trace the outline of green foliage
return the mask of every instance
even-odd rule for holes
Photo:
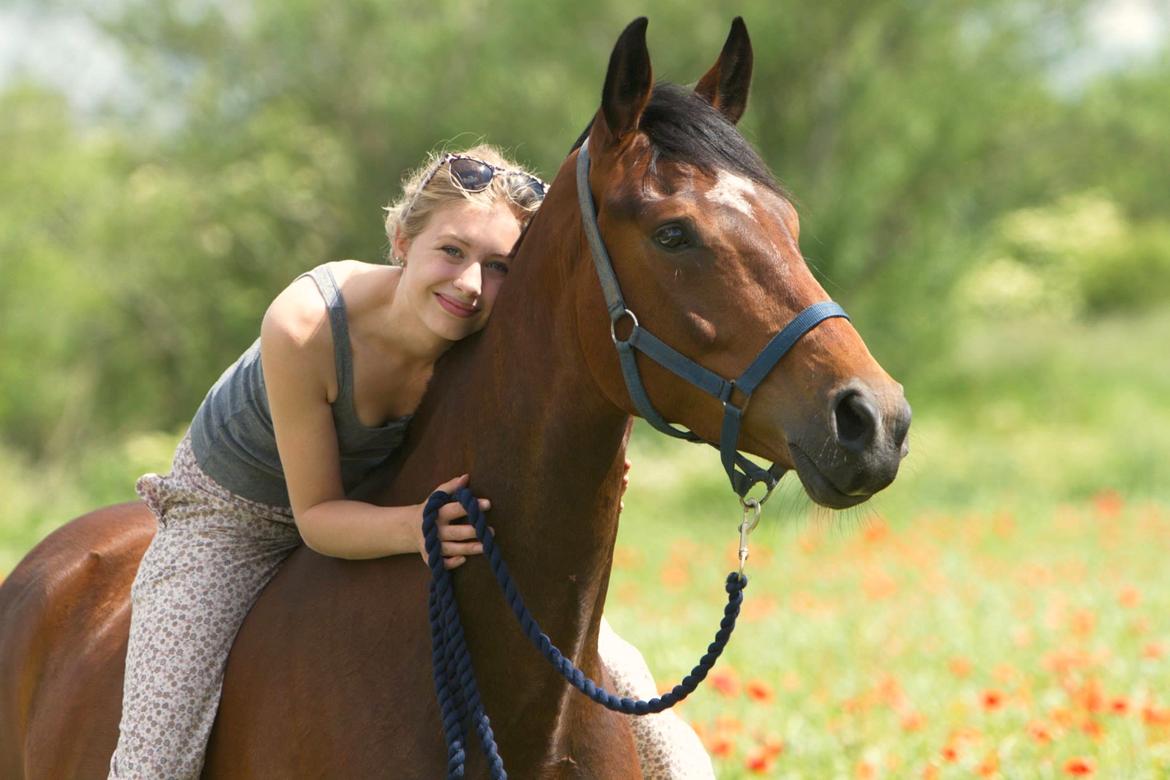
[[[134,484],[137,478],[147,472],[166,473],[181,433],[135,433],[117,442],[87,444],[84,453],[75,453],[50,461],[33,461],[19,452],[0,444],[0,493],[3,497],[4,514],[0,521],[0,579],[38,542],[63,523],[98,507],[135,500]]]
[[[1150,308],[1170,302],[1170,224],[1160,221],[1134,227],[1123,239],[1108,247],[1084,269],[1081,281],[1085,304],[1088,311],[1095,313],[1124,309]]]
[[[1170,301],[1170,223],[1154,221],[1138,225],[1123,215],[1115,202],[1098,193],[1085,193],[1060,199],[1051,205],[1014,211],[1002,218],[996,226],[984,256],[962,278],[956,289],[960,308],[976,316],[995,317],[1043,314],[1072,317],[1146,308]]]

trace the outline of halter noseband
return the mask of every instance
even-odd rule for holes
[[[762,483],[767,491],[760,503],[768,497],[786,470],[773,465],[763,469],[739,453],[737,447],[742,416],[752,393],[780,360],[802,336],[825,319],[848,316],[836,302],[828,301],[813,304],[799,313],[771,339],[739,378],[727,380],[701,366],[670,347],[641,327],[633,311],[627,308],[597,223],[596,210],[588,179],[590,166],[587,139],[579,148],[576,168],[577,190],[584,231],[589,244],[611,321],[611,336],[616,347],[628,392],[639,413],[656,429],[671,436],[694,442],[706,441],[693,432],[673,426],[660,415],[651,403],[641,379],[634,352],[635,348],[679,377],[719,400],[725,409],[718,450],[733,489],[743,501],[754,485]],[[623,340],[616,335],[615,325],[627,316],[633,325],[629,337]],[[731,401],[732,392],[738,389],[745,397],[742,406],[736,407]]]

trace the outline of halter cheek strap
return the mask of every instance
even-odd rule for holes
[[[816,303],[803,310],[771,339],[739,378],[728,380],[712,372],[673,349],[642,327],[633,311],[626,306],[608,253],[598,227],[595,205],[589,183],[589,156],[587,139],[579,149],[576,169],[577,191],[583,226],[601,285],[611,323],[611,336],[616,347],[627,389],[638,413],[658,430],[671,436],[694,442],[705,441],[692,431],[673,426],[653,407],[641,379],[634,350],[638,351],[679,377],[719,400],[725,409],[719,445],[722,463],[736,493],[743,499],[755,484],[763,484],[769,495],[785,471],[774,464],[765,470],[738,452],[738,437],[744,411],[752,393],[779,361],[805,333],[826,319],[849,316],[833,301]],[[625,340],[616,335],[616,324],[628,316],[633,328]],[[734,389],[745,395],[743,406],[737,407],[730,401]]]

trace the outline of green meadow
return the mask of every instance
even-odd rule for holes
[[[1056,778],[1083,775],[1123,779],[1166,777],[1170,770],[1170,597],[1165,582],[1170,529],[1170,372],[1165,362],[1153,359],[1170,328],[1170,316],[1161,313],[1083,325],[1025,322],[990,325],[959,343],[953,371],[932,387],[906,388],[915,410],[910,453],[895,484],[866,504],[839,514],[815,508],[790,481],[773,497],[752,540],[743,618],[713,679],[682,705],[684,716],[700,730],[722,777]],[[663,688],[688,672],[719,623],[722,578],[734,565],[739,509],[719,469],[717,454],[663,441],[646,426],[634,440],[632,473],[608,605],[614,628],[642,649]]]

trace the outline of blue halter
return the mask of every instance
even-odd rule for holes
[[[671,436],[693,442],[705,441],[695,433],[672,425],[661,416],[650,401],[640,377],[634,350],[638,350],[671,372],[722,402],[724,415],[719,446],[721,460],[733,488],[742,501],[755,484],[763,484],[769,496],[785,470],[774,464],[765,470],[738,452],[739,432],[744,411],[752,393],[779,361],[804,334],[826,319],[849,316],[837,303],[829,301],[813,304],[799,313],[771,339],[740,377],[727,380],[701,366],[670,347],[640,326],[637,317],[626,305],[598,226],[595,206],[589,183],[590,162],[587,139],[579,148],[576,172],[578,197],[584,228],[611,320],[611,337],[617,349],[622,371],[629,394],[640,415],[658,430]],[[628,317],[633,326],[627,339],[619,339],[615,329],[617,322]],[[744,393],[743,405],[738,407],[730,401],[734,390]]]

